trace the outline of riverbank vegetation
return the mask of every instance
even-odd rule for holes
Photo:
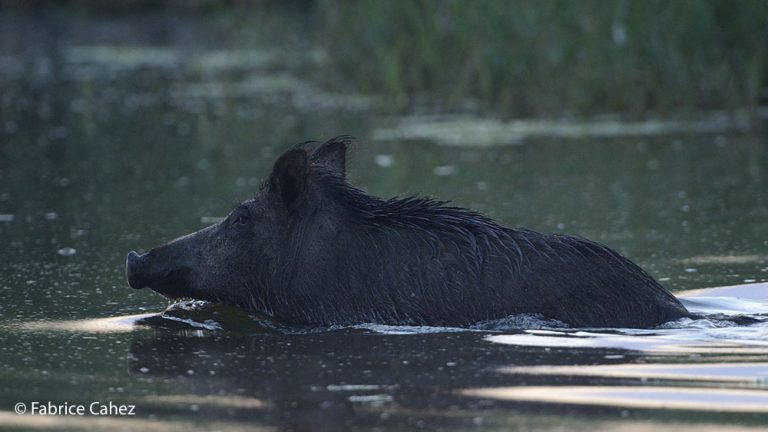
[[[652,112],[660,114],[676,111],[755,107],[767,83],[768,3],[761,1],[688,0],[601,1],[468,1],[456,0],[390,1],[369,0],[350,2],[327,0],[315,4],[320,24],[316,29],[317,40],[330,57],[327,84],[335,88],[383,94],[402,108],[424,100],[448,109],[460,109],[475,100],[486,109],[518,116],[588,115],[608,112],[634,115]]]

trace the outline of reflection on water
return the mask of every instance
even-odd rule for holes
[[[518,144],[538,138],[577,139],[620,138],[664,136],[685,133],[714,134],[745,130],[749,129],[750,125],[746,112],[736,117],[723,113],[714,113],[707,120],[693,121],[671,121],[650,120],[642,122],[625,122],[617,119],[585,122],[540,120],[517,120],[504,122],[496,119],[464,116],[418,116],[401,119],[391,127],[373,130],[372,138],[383,141],[426,140],[442,145],[459,146],[492,146]]]
[[[462,391],[465,395],[477,397],[516,401],[525,401],[567,404],[616,406],[620,407],[652,409],[694,410],[729,412],[768,412],[768,392],[751,390],[711,389],[676,387],[654,387],[598,386],[557,386],[553,387],[533,386],[523,386],[521,387],[503,387],[487,389],[473,389]]]
[[[683,353],[694,354],[768,354],[768,341],[764,340],[768,332],[765,325],[758,328],[736,328],[732,327],[683,329],[679,330],[659,330],[651,332],[640,332],[628,330],[619,330],[614,332],[558,331],[545,331],[529,330],[522,334],[488,336],[487,340],[491,342],[519,346],[571,348],[614,348],[641,351],[654,354],[668,354],[675,355]]]
[[[201,415],[209,419],[251,420],[291,428],[314,424],[314,406],[332,418],[354,417],[359,424],[374,425],[384,419],[403,426],[412,418],[435,421],[429,412],[460,408],[465,412],[440,419],[458,427],[465,422],[510,421],[505,412],[509,403],[533,403],[536,408],[526,409],[526,422],[541,420],[542,406],[571,405],[584,406],[588,415],[596,407],[622,409],[701,411],[704,420],[715,421],[718,413],[739,413],[757,417],[768,411],[768,349],[765,322],[744,326],[725,320],[716,325],[703,325],[711,319],[673,323],[657,330],[610,329],[587,331],[583,330],[465,329],[368,325],[329,329],[283,329],[251,318],[235,308],[195,301],[176,303],[161,314],[147,314],[101,319],[23,323],[15,328],[19,332],[58,334],[129,334],[128,377],[147,383],[174,383],[165,390],[135,393],[122,391],[117,400],[129,400],[145,412],[160,415]],[[716,296],[749,306],[730,312],[762,321],[768,309],[764,303]],[[713,296],[723,291],[738,294],[737,286],[706,291]],[[437,393],[424,400],[426,392],[438,385]],[[530,321],[510,320],[519,325]]]
[[[689,388],[708,380],[722,382],[727,374],[760,376],[767,361],[765,325],[733,326],[731,313],[765,317],[768,215],[765,137],[739,133],[739,118],[717,119],[706,134],[683,133],[688,127],[657,132],[657,124],[637,125],[631,137],[615,123],[549,125],[501,122],[502,129],[441,119],[428,125],[430,133],[402,135],[419,125],[389,118],[374,95],[326,94],[315,84],[326,54],[306,48],[305,16],[246,16],[247,27],[232,17],[212,20],[197,16],[154,13],[150,17],[29,14],[4,10],[0,18],[0,216],[0,427],[13,429],[128,430],[251,430],[263,427],[286,430],[395,429],[492,429],[644,431],[667,425],[679,430],[748,430],[767,421],[763,409],[732,415],[712,411],[656,413],[631,402],[646,393],[644,378],[666,379],[664,370]],[[168,303],[152,292],[129,290],[123,277],[125,251],[151,246],[207,225],[255,192],[277,153],[292,143],[342,134],[360,136],[350,172],[353,181],[375,195],[430,194],[481,210],[510,225],[577,234],[597,239],[629,255],[674,290],[753,283],[716,294],[707,291],[686,300],[703,313],[723,315],[652,331],[519,330],[532,324],[528,318],[509,319],[504,326],[472,329],[398,328],[371,325],[296,333],[228,307],[180,303],[163,312]],[[18,416],[9,410],[16,402],[45,401],[77,403],[108,401],[137,404],[137,418],[61,418]],[[467,389],[530,391],[523,386],[581,388],[580,400],[608,397],[607,385],[633,385],[609,398],[628,402],[599,407],[532,403],[530,395],[506,402],[493,396],[465,397],[460,392]],[[655,393],[689,401],[705,394],[730,406],[740,406],[733,388],[707,394],[699,388],[691,394]],[[517,146],[497,146],[499,135],[509,131]],[[637,363],[659,364],[661,369],[629,369]],[[533,373],[525,367],[546,367],[561,373]],[[765,382],[749,381],[759,399]],[[440,145],[447,134],[454,138],[449,147]],[[593,366],[617,367],[613,375]]]
[[[520,374],[574,376],[586,376],[612,378],[630,378],[646,380],[702,381],[709,382],[727,382],[732,383],[764,385],[768,383],[768,363],[715,363],[693,364],[678,364],[630,364],[608,365],[570,366],[537,366],[509,367],[500,369],[505,373]]]
[[[663,325],[660,329],[648,330],[622,329],[584,331],[580,330],[526,330],[522,333],[486,336],[489,342],[522,346],[575,348],[619,348],[657,354],[677,355],[683,353],[732,354],[768,354],[768,303],[764,299],[768,284],[749,284],[740,286],[695,290],[690,293],[684,292],[680,299],[688,310],[700,316],[695,319],[686,318]],[[735,296],[726,298],[723,294]]]
[[[133,331],[136,323],[143,319],[155,316],[155,314],[150,313],[125,316],[92,319],[50,321],[36,321],[24,322],[19,324],[13,328],[8,330],[55,332],[65,331],[68,332],[91,333],[105,333],[128,332]]]
[[[123,431],[169,432],[210,431],[218,430],[235,432],[246,431],[267,431],[272,429],[257,424],[219,421],[202,422],[178,420],[132,419],[117,417],[71,417],[61,416],[57,417],[33,416],[21,416],[12,412],[0,411],[0,427],[7,428],[11,430],[56,430],[89,431],[101,431],[112,432],[116,430]]]

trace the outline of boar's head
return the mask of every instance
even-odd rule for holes
[[[297,277],[299,261],[323,261],[316,252],[332,242],[337,230],[336,213],[333,200],[324,193],[321,182],[344,182],[347,147],[353,139],[347,136],[340,136],[320,145],[316,143],[302,143],[282,154],[275,163],[271,174],[255,196],[237,205],[225,219],[213,225],[154,248],[142,255],[132,251],[127,255],[126,274],[130,286],[137,289],[147,287],[169,298],[190,298],[235,304],[250,310],[270,314],[275,303],[285,304],[286,296],[281,287],[287,286]]]

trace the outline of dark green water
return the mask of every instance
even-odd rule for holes
[[[588,236],[624,252],[675,291],[768,280],[768,154],[765,136],[755,133],[692,134],[614,137],[609,139],[532,139],[513,146],[443,146],[428,140],[376,140],[371,137],[394,122],[370,97],[324,93],[312,84],[312,69],[321,68],[323,56],[302,46],[300,24],[280,15],[253,31],[238,20],[165,15],[88,17],[58,13],[31,14],[0,13],[0,311],[0,428],[42,429],[41,417],[17,416],[11,410],[17,402],[89,403],[94,400],[137,405],[135,417],[54,417],[54,426],[70,430],[245,430],[252,427],[288,430],[426,429],[621,430],[647,425],[685,427],[740,425],[750,430],[766,423],[765,411],[668,410],[485,399],[462,395],[460,389],[520,385],[647,385],[646,381],[572,375],[551,377],[497,372],[497,368],[513,365],[563,365],[728,362],[752,364],[765,374],[765,333],[751,334],[752,350],[650,353],[621,347],[573,348],[492,343],[483,332],[418,331],[403,335],[392,329],[358,328],[299,335],[277,334],[233,310],[213,308],[191,316],[191,324],[214,320],[225,328],[213,330],[156,317],[141,326],[113,325],[94,319],[163,311],[168,303],[154,292],[129,290],[124,277],[124,256],[130,249],[145,249],[206,225],[207,218],[222,216],[253,193],[281,150],[297,142],[348,133],[360,138],[350,169],[352,181],[374,195],[428,194],[480,210],[509,225]],[[743,386],[765,392],[765,382]]]

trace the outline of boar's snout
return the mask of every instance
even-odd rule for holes
[[[128,253],[126,260],[126,275],[130,286],[135,289],[139,289],[148,285],[151,278],[147,263],[146,256],[148,254],[140,255],[134,251]]]
[[[202,299],[210,297],[204,293],[200,293],[195,290],[193,284],[193,269],[199,267],[194,261],[194,254],[190,253],[189,246],[195,236],[189,235],[155,248],[144,254],[139,254],[134,251],[129,252],[126,258],[126,275],[129,285],[135,289],[147,287],[167,297],[172,298],[192,297]]]

